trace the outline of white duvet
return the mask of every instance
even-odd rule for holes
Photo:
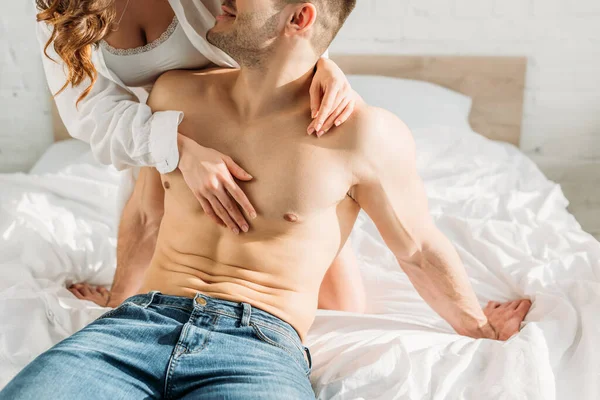
[[[459,336],[421,300],[381,239],[369,218],[362,212],[351,236],[368,290],[368,315],[320,311],[308,338],[314,362],[311,382],[319,399],[600,399],[600,349],[596,342],[600,329],[600,244],[583,230],[566,210],[567,202],[558,185],[547,180],[531,162],[512,146],[491,142],[467,130],[437,127],[414,131],[419,153],[419,169],[424,179],[434,220],[456,245],[482,306],[489,300],[503,301],[528,296],[534,303],[520,334],[505,342],[474,340]],[[0,176],[0,388],[42,351],[89,323],[107,309],[77,299],[64,288],[67,282],[84,280],[97,284],[110,284],[115,265],[115,199],[119,175],[114,170],[92,163],[88,154],[57,173],[36,176],[15,174]]]

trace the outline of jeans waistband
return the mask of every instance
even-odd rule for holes
[[[281,319],[267,312],[252,306],[248,303],[238,302],[215,298],[204,294],[198,293],[193,298],[182,296],[167,295],[163,294],[159,291],[152,291],[145,294],[138,294],[127,298],[124,302],[130,302],[147,308],[150,304],[175,306],[191,313],[195,308],[199,308],[208,313],[214,313],[242,320],[252,318],[252,320],[272,327],[283,329],[299,342],[302,345],[300,337],[293,326]]]

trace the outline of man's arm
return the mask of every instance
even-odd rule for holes
[[[427,199],[423,184],[417,172],[414,141],[408,128],[396,116],[384,110],[372,108],[362,110],[358,125],[360,132],[359,159],[356,177],[357,181],[350,193],[373,220],[387,245],[393,252],[402,268],[424,300],[460,334],[477,338],[499,338],[496,329],[505,327],[492,326],[479,305],[461,260],[452,244],[435,225],[429,213]]]

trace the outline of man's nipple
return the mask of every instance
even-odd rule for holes
[[[284,219],[289,222],[297,222],[298,220],[298,216],[292,213],[287,213],[284,215]]]

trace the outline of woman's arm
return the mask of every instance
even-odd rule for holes
[[[81,94],[89,85],[89,80],[75,87],[69,86],[55,98],[59,113],[70,135],[86,142],[90,143],[94,155],[101,163],[114,165],[118,169],[123,169],[129,166],[152,166],[162,173],[169,173],[178,166],[179,154],[177,143],[177,128],[183,117],[183,113],[176,111],[165,111],[153,113],[148,106],[139,102],[134,94],[98,73],[97,81],[88,96],[77,105],[77,101]],[[46,51],[52,60],[42,55],[44,69],[51,93],[57,93],[66,82],[65,65],[51,44]],[[43,50],[51,35],[50,29],[45,22],[38,22],[36,30],[39,44]]]
[[[229,226],[236,233],[248,231],[248,223],[233,201],[238,203],[252,218],[257,213],[232,177],[249,182],[253,178],[226,156],[190,140],[185,141],[177,132],[184,113],[166,109],[154,112],[149,105],[140,103],[134,94],[99,73],[97,79],[89,95],[77,104],[79,97],[89,85],[89,80],[74,87],[70,85],[55,98],[58,110],[67,129],[72,136],[90,143],[92,151],[100,162],[113,165],[118,169],[124,169],[129,166],[142,166],[155,167],[160,174],[167,174],[179,167],[186,182],[208,215],[213,216],[216,223]],[[65,64],[51,45],[46,51],[52,60],[43,55],[43,63],[50,89],[54,94],[61,89],[66,81]],[[42,50],[52,34],[44,22],[37,22],[37,36]],[[226,191],[222,187],[203,189],[207,182],[215,181],[219,177],[223,177],[229,184]]]
[[[334,126],[338,126],[344,123],[350,116],[353,113],[356,102],[359,98],[358,94],[353,91],[344,73],[333,61],[328,58],[328,51],[317,61],[316,70],[310,90],[311,110],[313,120],[306,131],[309,135],[314,133],[319,137],[326,133]]]

